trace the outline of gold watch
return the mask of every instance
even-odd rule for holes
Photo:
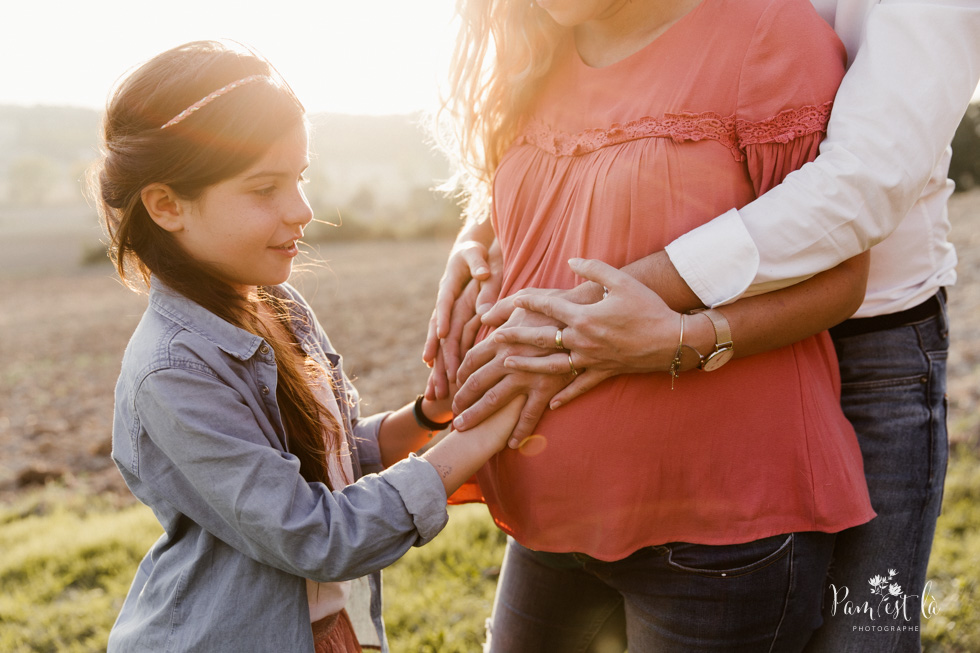
[[[716,370],[728,362],[735,355],[730,326],[726,318],[720,311],[713,309],[708,309],[702,312],[708,317],[712,324],[715,332],[716,340],[714,348],[710,353],[702,358],[698,368],[707,372]]]

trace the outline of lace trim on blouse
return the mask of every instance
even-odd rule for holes
[[[739,119],[734,116],[723,117],[713,112],[666,114],[661,118],[647,117],[621,124],[617,123],[606,129],[590,129],[572,134],[557,130],[537,120],[530,120],[515,144],[529,144],[557,156],[576,156],[590,153],[602,148],[646,138],[670,138],[676,142],[714,140],[729,148],[736,161],[744,161],[746,146],[768,143],[788,143],[797,138],[825,131],[833,102],[829,101],[821,105],[812,105],[786,110],[766,120],[755,122]]]

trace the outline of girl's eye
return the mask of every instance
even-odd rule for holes
[[[257,195],[262,197],[271,196],[275,191],[277,186],[273,185],[271,186],[263,187],[252,191]]]

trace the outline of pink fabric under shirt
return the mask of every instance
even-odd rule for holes
[[[502,297],[526,287],[571,288],[580,282],[566,266],[571,257],[597,258],[618,267],[659,250],[676,237],[731,208],[740,207],[816,156],[835,91],[843,74],[843,47],[806,0],[705,0],[651,44],[618,63],[598,69],[584,65],[569,39],[540,89],[522,134],[504,157],[495,177],[493,223],[505,257]],[[840,409],[837,360],[827,333],[772,352],[733,361],[718,371],[682,373],[673,392],[666,373],[617,376],[540,420],[537,446],[499,453],[478,474],[480,488],[496,522],[524,545],[537,550],[582,552],[604,560],[620,559],[641,547],[675,541],[726,545],[794,531],[838,531],[873,518],[856,437]]]
[[[340,612],[346,606],[352,587],[352,581],[320,582],[306,579],[307,593],[311,618],[311,622],[316,622],[330,615]],[[331,485],[336,490],[347,486],[354,478],[350,449],[346,440],[341,438],[340,451],[332,450],[331,439],[327,439],[327,470]],[[335,423],[343,424],[342,417],[326,373],[321,372],[314,381],[313,389],[316,399],[333,417]]]

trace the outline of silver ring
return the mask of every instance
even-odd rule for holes
[[[563,336],[562,332],[563,330],[559,328],[556,333],[555,340],[555,345],[556,349],[561,350],[565,349],[563,342]]]
[[[579,370],[576,369],[573,363],[571,352],[568,355],[568,361],[570,369],[571,374],[575,377],[579,374]]]

